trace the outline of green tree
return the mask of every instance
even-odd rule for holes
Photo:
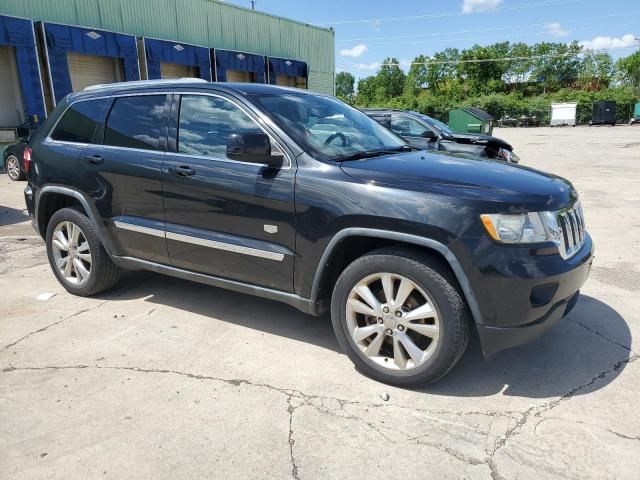
[[[419,91],[425,88],[428,84],[428,67],[427,63],[429,59],[424,55],[418,55],[413,61],[408,74],[407,74],[404,86],[404,96],[413,96],[417,95]]]
[[[596,52],[589,50],[584,53],[580,66],[578,80],[580,88],[594,91],[609,87],[614,73],[614,66],[612,58],[608,53],[602,52]]]
[[[624,85],[631,87],[635,90],[636,94],[640,95],[640,50],[626,57],[619,59],[616,63],[616,69],[619,81]]]
[[[356,104],[360,106],[371,106],[375,100],[376,94],[376,79],[373,75],[359,80],[358,85],[356,99]]]
[[[456,81],[458,74],[457,63],[460,58],[460,50],[453,48],[448,48],[441,52],[436,52],[427,66],[426,79],[426,85],[431,92],[436,92],[444,85]]]
[[[380,101],[386,101],[394,97],[401,95],[403,91],[406,77],[403,71],[402,71],[396,58],[386,58],[377,73],[375,78],[376,88],[376,99]]]
[[[336,88],[336,96],[341,99],[346,100],[350,100],[354,93],[354,88],[355,80],[354,76],[348,72],[339,72],[336,76],[335,80]]]

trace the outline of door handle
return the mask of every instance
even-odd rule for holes
[[[95,165],[99,165],[103,163],[104,161],[102,157],[98,155],[94,155],[90,156],[85,156],[84,159],[86,163]]]
[[[197,173],[191,167],[182,165],[176,168],[168,168],[168,172],[176,176],[184,177],[191,176],[195,175]]]

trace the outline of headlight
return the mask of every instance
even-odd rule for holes
[[[532,243],[548,241],[558,242],[560,233],[554,213],[550,212],[533,212],[524,214],[485,214],[481,215],[482,222],[486,230],[490,237],[499,242],[516,244],[521,243]]]
[[[511,151],[503,148],[499,148],[498,153],[498,158],[501,158],[508,162],[517,163],[519,162],[519,157],[516,155]]]

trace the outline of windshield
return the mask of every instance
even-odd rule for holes
[[[309,154],[336,161],[348,159],[363,153],[396,151],[407,147],[408,143],[361,112],[336,99],[317,95],[288,93],[284,94],[260,94],[251,96],[263,110]]]
[[[428,116],[421,114],[417,113],[417,115],[432,127],[436,129],[442,136],[451,136],[455,134],[447,125],[440,121]]]

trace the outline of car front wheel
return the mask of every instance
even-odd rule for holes
[[[357,367],[368,376],[383,382],[400,386],[431,383],[441,378],[454,367],[466,349],[469,337],[469,324],[466,306],[444,267],[436,261],[411,250],[393,248],[375,251],[354,261],[340,275],[333,292],[331,308],[332,323],[340,345]]]

